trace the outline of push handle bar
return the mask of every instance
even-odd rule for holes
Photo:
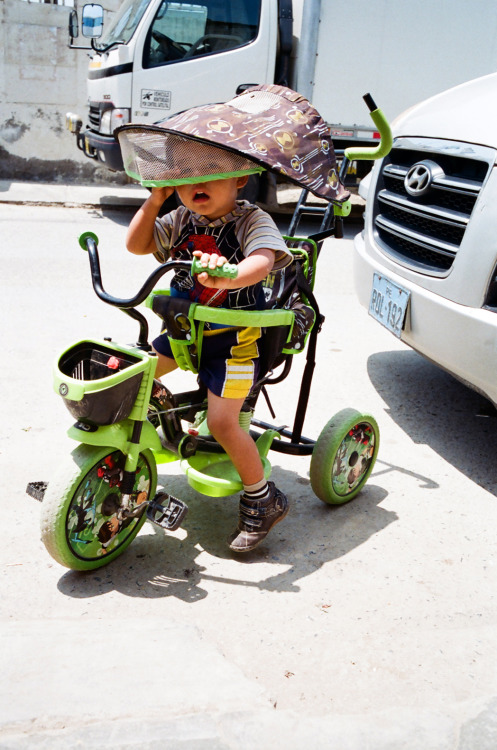
[[[392,148],[393,142],[392,133],[388,122],[382,110],[378,108],[369,93],[364,95],[364,100],[370,111],[370,116],[380,134],[380,142],[378,146],[374,147],[350,147],[345,149],[344,155],[349,161],[360,160],[376,160],[382,158],[388,154]]]
[[[129,299],[117,298],[107,293],[103,287],[98,250],[98,238],[93,232],[84,232],[79,238],[79,244],[89,255],[90,266],[93,286],[95,292],[100,299],[108,304],[124,309],[135,308],[147,298],[163,275],[170,271],[187,271],[193,275],[197,273],[206,272],[210,275],[221,276],[232,278],[236,278],[238,271],[236,265],[226,263],[223,267],[212,269],[203,267],[200,263],[184,260],[170,260],[161,265],[150,274],[137,294]]]

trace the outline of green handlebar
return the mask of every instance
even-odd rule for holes
[[[201,273],[206,272],[211,276],[230,278],[235,279],[238,274],[238,269],[236,264],[225,263],[224,265],[214,268],[204,267],[201,263],[199,258],[195,257],[192,262],[191,272],[192,276]]]
[[[86,251],[87,251],[86,240],[89,239],[95,240],[94,241],[97,246],[99,241],[97,235],[92,232],[88,231],[87,231],[83,233],[82,233],[79,238],[79,243],[82,249]]]
[[[375,147],[351,147],[344,150],[344,155],[349,161],[360,160],[376,160],[382,158],[388,154],[392,148],[393,142],[392,133],[388,122],[384,114],[381,109],[377,108],[370,111],[370,115],[380,134],[381,139],[379,145]]]

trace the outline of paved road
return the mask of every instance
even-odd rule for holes
[[[111,335],[126,342],[134,338],[133,321],[98,301],[91,290],[86,257],[75,241],[81,230],[90,229],[100,235],[103,271],[109,290],[126,297],[155,261],[126,255],[122,242],[131,213],[109,209],[0,205],[0,250],[2,257],[3,340],[0,528],[2,547],[0,748],[188,748],[216,750],[330,748],[344,750],[494,750],[497,744],[496,605],[496,422],[476,416],[482,405],[480,398],[407,349],[371,320],[357,303],[351,284],[352,240],[326,241],[316,291],[326,317],[305,433],[315,438],[333,413],[349,405],[373,412],[382,430],[381,454],[366,490],[349,505],[331,509],[315,498],[308,482],[308,459],[274,455],[274,479],[292,500],[291,514],[249,558],[239,561],[230,555],[224,542],[236,521],[237,498],[210,500],[195,494],[176,467],[160,476],[191,507],[183,530],[167,535],[147,525],[129,550],[110,567],[86,575],[64,570],[48,556],[38,537],[39,505],[23,493],[27,481],[49,479],[71,446],[64,433],[72,420],[51,389],[51,364],[60,348],[82,337]],[[302,367],[298,360],[290,378],[271,395],[278,422],[288,422]],[[169,385],[183,387],[184,374],[173,374]]]

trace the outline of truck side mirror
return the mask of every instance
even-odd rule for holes
[[[71,39],[77,38],[79,35],[79,26],[78,15],[76,10],[71,10],[69,17],[69,24],[68,29],[69,35]]]
[[[87,4],[83,6],[82,19],[82,33],[84,37],[91,38],[98,38],[102,35],[103,23],[103,9],[101,5],[95,4]]]

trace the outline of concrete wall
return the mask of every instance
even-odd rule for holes
[[[77,150],[75,139],[65,128],[65,112],[72,111],[84,115],[86,108],[86,77],[89,58],[87,51],[68,49],[68,20],[71,7],[15,0],[0,0],[0,178],[15,180],[63,181],[70,179],[82,182],[107,181],[113,177],[111,172],[95,165]],[[120,0],[108,0],[102,5],[111,11],[118,7]],[[80,36],[76,42],[86,46],[87,40]]]

